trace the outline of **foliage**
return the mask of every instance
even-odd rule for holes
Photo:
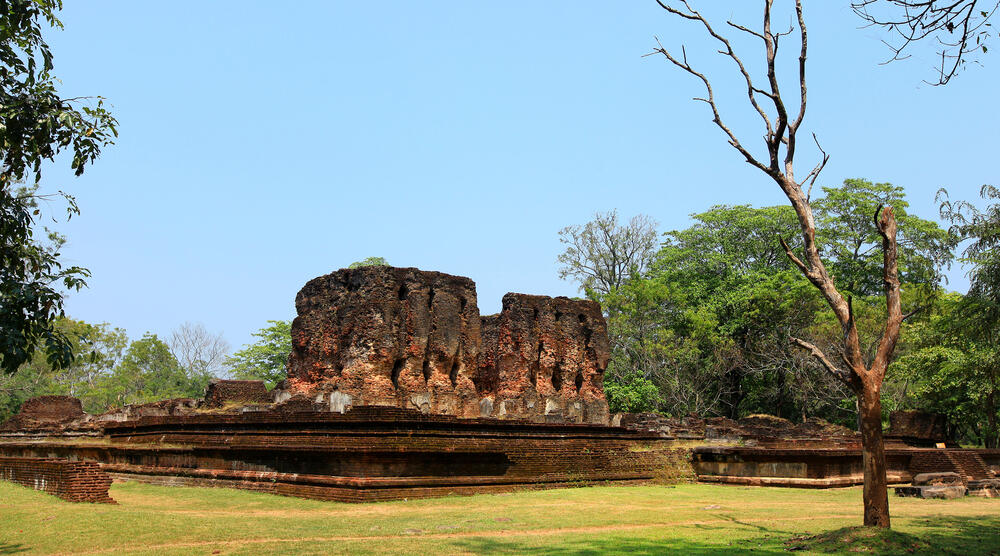
[[[632,373],[619,379],[618,381],[606,383],[605,388],[605,393],[611,413],[623,412],[634,413],[652,411],[656,409],[659,396],[659,390],[655,384],[638,373]]]
[[[882,294],[882,239],[873,219],[879,207],[892,206],[899,226],[897,241],[899,252],[898,262],[900,280],[912,288],[921,288],[924,300],[935,294],[943,279],[943,270],[949,266],[953,258],[954,238],[936,223],[910,214],[905,210],[909,207],[903,188],[889,183],[874,183],[865,179],[847,179],[841,188],[822,187],[825,196],[812,202],[817,218],[817,235],[830,270],[834,275],[841,290],[853,296],[877,296]]]
[[[287,321],[268,320],[270,325],[251,335],[260,339],[254,343],[247,345],[226,360],[231,373],[235,378],[247,380],[263,380],[269,388],[273,388],[275,384],[285,378],[288,358],[292,348],[291,339],[291,323]]]
[[[142,338],[131,343],[120,361],[110,372],[99,377],[92,388],[81,396],[87,411],[97,413],[113,408],[133,404],[147,403],[171,398],[192,397],[201,397],[211,377],[184,369],[171,352],[169,346],[154,334],[147,333]]]
[[[812,286],[789,262],[778,238],[783,238],[796,250],[801,242],[796,214],[789,206],[763,207],[717,205],[692,217],[694,223],[686,229],[666,232],[662,246],[639,273],[633,273],[606,294],[589,287],[591,297],[600,301],[607,315],[612,354],[605,378],[606,393],[613,408],[639,406],[677,416],[694,413],[735,417],[763,412],[795,420],[817,417],[852,427],[857,423],[852,392],[817,364],[813,358],[788,342],[791,335],[803,335],[829,353],[840,354],[843,330]],[[936,224],[909,214],[903,190],[897,186],[848,179],[841,188],[824,188],[825,196],[816,202],[818,235],[839,282],[853,283],[855,321],[869,354],[884,326],[884,308],[877,290],[882,285],[867,275],[881,269],[881,253],[873,248],[877,233],[872,217],[879,204],[892,203],[908,230],[900,235],[900,260],[905,280],[903,302],[908,306],[930,305],[940,289],[942,267],[950,261],[955,240]],[[907,387],[891,373],[884,392],[901,408]],[[606,256],[611,247],[597,243],[591,252]],[[659,391],[655,399],[645,398],[650,383]]]
[[[382,257],[369,257],[362,260],[351,263],[348,268],[352,269],[370,266],[390,266],[388,262]]]
[[[124,331],[105,324],[94,325],[66,318],[58,318],[54,324],[55,328],[69,339],[73,355],[72,363],[62,368],[52,368],[43,352],[36,352],[30,361],[21,366],[15,374],[0,374],[0,422],[18,411],[23,402],[35,396],[55,394],[82,397],[95,387],[98,379],[119,363],[128,344],[128,339]]]
[[[617,211],[612,210],[606,213],[597,213],[593,220],[582,226],[577,225],[564,228],[559,232],[560,242],[567,245],[566,250],[558,256],[560,278],[571,278],[580,283],[580,289],[593,299],[612,293],[634,274],[642,274],[655,252],[656,246],[656,222],[645,215],[634,216],[626,225],[619,225]]]
[[[103,106],[103,98],[89,104],[90,99],[63,99],[57,93],[51,52],[42,35],[42,22],[57,28],[62,26],[55,14],[61,7],[60,0],[5,0],[0,7],[0,169],[0,371],[10,373],[29,360],[38,346],[45,352],[51,367],[65,367],[72,361],[72,343],[53,323],[62,313],[63,294],[57,289],[77,290],[84,286],[89,273],[81,267],[62,268],[57,250],[35,239],[34,223],[39,212],[34,191],[41,180],[43,164],[65,150],[71,154],[71,167],[77,176],[98,157],[102,147],[112,142],[117,122]],[[67,200],[69,217],[79,212],[73,197],[60,193]],[[17,184],[31,179],[31,188],[17,188]]]

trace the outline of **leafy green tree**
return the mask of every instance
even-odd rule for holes
[[[263,380],[270,389],[286,377],[288,358],[292,348],[291,337],[291,323],[287,321],[268,320],[270,325],[251,335],[259,339],[233,354],[227,361],[231,373],[235,378],[247,380]]]
[[[369,257],[362,260],[351,263],[348,268],[352,269],[370,266],[390,266],[388,262],[382,257]]]
[[[105,324],[94,325],[67,318],[58,318],[53,325],[70,340],[73,357],[72,362],[64,368],[52,368],[43,352],[36,352],[30,361],[24,364],[13,374],[0,374],[0,421],[17,412],[23,402],[35,396],[53,394],[83,397],[94,388],[100,378],[107,375],[119,362],[128,343],[128,339],[124,331]]]
[[[100,412],[113,408],[132,404],[147,403],[164,399],[184,397],[201,397],[208,382],[208,376],[191,376],[179,363],[167,344],[153,334],[146,333],[142,338],[131,343],[120,361],[110,373],[99,378],[92,389],[81,396],[86,409],[91,412]]]
[[[865,179],[847,179],[840,188],[823,187],[823,197],[812,202],[817,218],[817,236],[830,270],[842,291],[856,297],[878,296],[882,290],[881,271],[882,265],[881,238],[873,216],[881,206],[892,206],[899,224],[897,243],[899,249],[898,262],[900,280],[910,288],[920,288],[924,302],[938,291],[943,279],[943,271],[953,260],[954,238],[935,222],[909,214],[904,188],[887,183],[874,183]]]
[[[945,330],[950,330],[951,334],[937,330],[948,341],[940,343],[956,350],[949,359],[939,358],[938,374],[946,373],[951,369],[965,380],[952,380],[966,388],[968,397],[981,409],[980,416],[986,424],[980,436],[987,447],[997,447],[1000,443],[1000,329],[1000,252],[997,248],[1000,244],[1000,189],[985,184],[979,192],[984,201],[995,201],[982,211],[968,201],[951,201],[944,190],[938,191],[941,202],[941,215],[952,223],[950,231],[958,238],[969,242],[963,252],[962,261],[969,265],[970,288],[968,294],[957,303],[950,315]]]
[[[657,407],[660,394],[656,384],[637,373],[632,373],[615,382],[605,384],[605,392],[611,413],[623,412],[633,413],[654,411]]]
[[[0,372],[12,373],[31,358],[37,346],[44,351],[51,367],[65,367],[72,361],[71,340],[55,327],[55,317],[62,315],[63,295],[58,288],[77,290],[84,286],[89,273],[81,267],[62,267],[57,250],[35,238],[35,219],[38,214],[35,189],[41,180],[44,163],[64,151],[71,153],[71,167],[78,176],[97,158],[102,148],[112,142],[117,122],[103,106],[103,99],[63,99],[56,90],[57,80],[53,74],[52,54],[42,35],[42,25],[62,27],[55,15],[61,7],[60,0],[8,0],[0,4],[0,132]],[[67,199],[69,216],[79,212],[73,197],[60,193]],[[30,180],[28,189],[17,186]]]

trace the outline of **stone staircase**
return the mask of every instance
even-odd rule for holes
[[[993,476],[982,457],[974,451],[970,450],[948,450],[947,454],[949,458],[954,464],[956,472],[965,477],[967,481],[972,481],[992,478]]]
[[[980,455],[972,450],[943,449],[922,451],[914,456],[910,463],[909,470],[914,476],[921,473],[955,472],[963,478],[964,482],[994,478],[992,473]]]

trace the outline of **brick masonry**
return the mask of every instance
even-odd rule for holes
[[[64,459],[29,457],[0,457],[0,479],[45,492],[71,502],[116,503],[107,493],[112,482],[109,475],[97,463],[89,461],[71,461]]]
[[[551,488],[601,483],[630,484],[658,480],[666,459],[678,458],[659,437],[618,428],[580,424],[545,424],[508,420],[458,418],[387,407],[358,407],[344,414],[325,413],[159,416],[106,425],[106,433],[112,443],[0,443],[0,453],[22,457],[43,454],[99,461],[107,472],[163,484],[192,484],[226,486],[312,498],[356,502],[511,490],[521,488]]]
[[[211,408],[220,408],[230,404],[266,404],[271,402],[271,397],[263,381],[251,380],[221,380],[217,379],[212,381],[207,385],[204,401],[205,406]]]

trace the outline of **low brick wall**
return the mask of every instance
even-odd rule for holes
[[[95,462],[73,461],[63,459],[19,457],[0,457],[0,479],[9,481],[50,494],[72,502],[116,503],[109,495],[108,491],[112,481],[109,475]]]
[[[224,406],[228,403],[251,404],[265,404],[271,402],[271,398],[263,381],[247,380],[215,380],[210,382],[206,390],[205,400],[206,406],[216,408]]]

